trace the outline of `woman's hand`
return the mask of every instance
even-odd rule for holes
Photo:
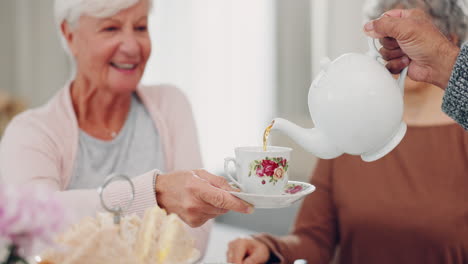
[[[378,19],[368,22],[364,28],[366,34],[374,38],[379,38],[383,46],[380,52],[384,59],[388,61],[387,68],[394,74],[401,72],[402,69],[409,66],[408,76],[413,80],[435,84],[443,89],[447,86],[454,65],[460,49],[444,36],[433,23],[430,17],[424,11],[417,9],[403,10],[397,9],[386,12]]]
[[[202,225],[207,221],[231,210],[242,213],[253,213],[253,207],[247,203],[230,194],[228,191],[238,191],[230,186],[225,178],[211,174],[204,170],[196,170],[192,171],[178,171],[166,174],[157,175],[156,186],[156,197],[159,206],[170,213],[175,213],[185,222],[192,227],[197,227]]]
[[[230,242],[228,248],[227,256],[227,260],[229,263],[242,264],[255,264],[266,263],[270,257],[270,253],[269,249],[265,244],[258,240],[251,238],[241,238]]]

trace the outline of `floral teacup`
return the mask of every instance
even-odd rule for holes
[[[224,166],[227,177],[232,181],[238,185],[243,192],[268,195],[274,195],[283,193],[285,185],[288,183],[288,174],[291,148],[271,146],[267,147],[267,151],[263,151],[263,147],[240,147],[235,149],[235,154],[236,158],[226,157]],[[230,162],[236,163],[236,177],[230,174],[229,166]]]

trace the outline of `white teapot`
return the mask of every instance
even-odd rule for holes
[[[361,156],[364,161],[374,161],[384,156],[396,147],[405,135],[407,127],[402,119],[403,113],[403,103],[404,83],[407,73],[407,67],[401,74],[398,80],[395,80],[391,74],[379,60],[380,56],[373,39],[369,39],[369,52],[365,54],[349,53],[341,56],[332,62],[327,58],[322,61],[322,70],[314,80],[310,88],[308,96],[308,105],[315,127],[310,129],[302,128],[284,119],[276,118],[271,129],[283,132],[306,150],[323,159],[329,159],[337,157],[344,153]]]

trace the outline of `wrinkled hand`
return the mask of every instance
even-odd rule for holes
[[[202,225],[207,221],[231,210],[242,213],[252,213],[253,209],[251,205],[230,194],[228,191],[238,191],[230,186],[225,178],[211,174],[204,170],[196,170],[194,171],[178,171],[157,176],[156,185],[156,197],[159,206],[170,213],[175,213],[185,222],[192,227],[197,227]]]
[[[379,38],[383,47],[380,51],[384,59],[388,61],[387,68],[394,74],[398,73],[407,66],[409,66],[408,76],[413,80],[435,84],[443,89],[447,86],[454,65],[460,49],[445,37],[432,22],[430,17],[423,11],[418,9],[403,10],[399,9],[395,9],[385,13],[379,18],[369,22],[363,27],[366,34],[374,38]]]
[[[241,238],[230,242],[228,248],[227,257],[228,263],[243,264],[256,264],[265,263],[269,260],[270,254],[269,248],[265,244],[258,240],[251,238]]]

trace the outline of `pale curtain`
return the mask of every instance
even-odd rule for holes
[[[150,28],[153,38],[153,54],[144,79],[144,83],[171,83],[177,85],[189,96],[196,118],[206,168],[218,172],[222,171],[224,157],[233,155],[234,146],[260,145],[263,130],[271,120],[275,103],[275,68],[275,3],[270,0],[169,0],[155,1],[154,14],[151,18]]]

